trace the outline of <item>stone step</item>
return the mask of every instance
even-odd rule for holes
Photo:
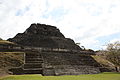
[[[22,68],[27,69],[38,68],[42,68],[42,64],[29,63],[24,64],[24,67]]]
[[[27,69],[29,70],[25,69],[23,70],[24,72],[24,74],[42,74],[43,73],[42,69],[38,69],[34,70],[30,69],[31,70]]]
[[[28,59],[26,61],[25,59],[25,63],[27,61],[44,61],[40,59]]]
[[[43,63],[42,59],[41,61],[25,61],[25,63]]]
[[[25,58],[43,58],[40,56],[25,56]]]
[[[35,64],[37,63],[26,63],[23,65],[28,65],[33,66],[42,65],[39,63]]]
[[[27,57],[43,57],[39,55],[34,55],[36,56],[24,56]]]
[[[41,58],[26,58],[25,61],[43,61],[43,59]]]
[[[30,56],[38,55],[42,55],[38,53],[26,53],[26,56],[32,55]]]
[[[86,65],[84,63],[69,63],[69,62],[65,62],[65,63],[50,62],[51,65]],[[49,62],[48,62],[49,63]]]
[[[42,70],[44,68],[35,68],[27,69],[23,68],[23,70]]]
[[[38,69],[43,67],[41,66],[34,66],[36,67],[30,66],[24,66],[24,69]]]

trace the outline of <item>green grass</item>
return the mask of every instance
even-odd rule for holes
[[[76,75],[68,76],[42,76],[37,74],[35,75],[13,75],[1,78],[0,80],[120,80],[120,73],[102,73],[100,74],[94,74],[90,75],[92,74],[86,75],[78,75],[74,76]]]

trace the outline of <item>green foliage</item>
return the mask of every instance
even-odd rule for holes
[[[42,76],[38,74],[34,75],[13,75],[1,78],[0,80],[120,80],[120,74],[118,73],[104,73],[100,74],[96,74],[84,75],[76,75],[72,76],[74,75],[70,76]]]

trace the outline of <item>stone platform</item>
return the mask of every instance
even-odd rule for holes
[[[90,56],[91,52],[79,51],[72,51],[65,49],[67,50],[63,49],[50,49],[46,48],[48,49],[42,48],[35,48],[31,47],[33,48],[27,48],[25,49],[29,50],[33,49],[37,51],[30,52],[26,52],[25,55],[25,59],[24,57],[25,61],[24,63],[21,67],[17,68],[13,68],[12,70],[13,74],[41,74],[46,76],[55,75],[72,75],[89,74],[93,74],[100,73],[100,71],[99,67],[100,67],[99,63],[98,63]],[[19,70],[19,72],[17,71],[15,70]]]

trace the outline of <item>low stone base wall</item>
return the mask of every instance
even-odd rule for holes
[[[62,65],[59,66],[57,65],[50,68],[47,68],[43,69],[43,75],[46,76],[51,76],[55,75],[53,76],[66,75],[75,75],[88,74],[95,74],[100,73],[100,69],[98,68],[97,68],[90,66],[84,66],[74,65],[76,66],[70,65],[66,65],[62,66],[64,65],[60,66]]]
[[[55,69],[51,68],[45,68],[47,69],[43,69],[43,75],[46,76],[55,76]]]

